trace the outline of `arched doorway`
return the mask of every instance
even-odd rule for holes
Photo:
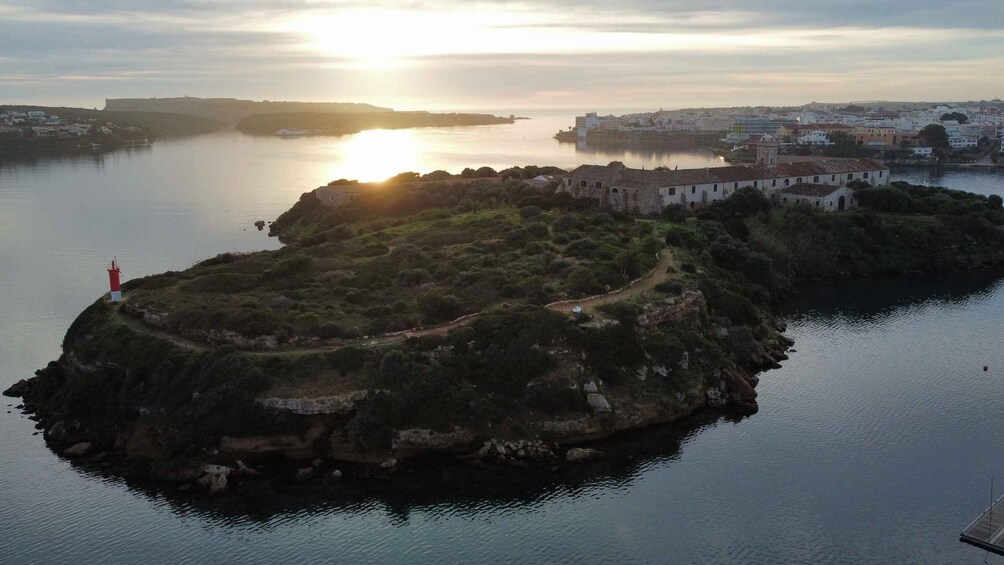
[[[844,210],[845,208],[845,196],[841,195],[843,196],[839,196],[837,209],[840,210]]]

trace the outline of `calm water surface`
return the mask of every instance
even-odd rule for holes
[[[435,485],[421,490],[397,483],[347,486],[343,495],[318,497],[296,491],[206,505],[77,469],[48,451],[32,426],[5,398],[0,411],[0,562],[158,563],[185,560],[229,562],[494,562],[723,563],[935,563],[982,562],[985,553],[957,542],[958,531],[987,503],[990,476],[1004,487],[1004,454],[999,437],[1004,425],[1004,362],[999,321],[1004,313],[1004,285],[991,274],[814,285],[785,309],[796,350],[782,368],[762,375],[759,413],[739,422],[706,415],[685,423],[629,436],[608,448],[614,456],[601,466],[506,484],[486,480],[468,489],[457,469],[430,470],[411,479]],[[116,254],[128,278],[181,267],[222,251],[273,248],[278,244],[250,226],[255,219],[273,219],[308,189],[339,177],[375,179],[401,171],[547,163],[562,166],[623,160],[628,166],[713,166],[719,162],[709,153],[575,146],[550,139],[571,115],[542,116],[512,126],[372,132],[341,138],[270,139],[228,134],[157,143],[152,148],[94,158],[0,165],[0,281],[6,293],[0,304],[0,387],[5,388],[58,356],[61,337],[74,317],[106,288],[105,263]],[[949,171],[934,183],[978,192],[1004,194],[1002,176]],[[895,175],[918,183],[924,171]]]

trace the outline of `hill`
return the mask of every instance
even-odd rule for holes
[[[347,114],[360,112],[371,113],[392,111],[390,109],[362,103],[329,103],[243,100],[232,98],[199,98],[187,97],[132,99],[133,98],[106,99],[104,109],[108,111],[129,112],[151,112],[193,115],[220,121],[230,126],[234,125],[242,119],[257,114],[300,112],[334,113]]]
[[[24,397],[27,409],[37,413],[51,445],[114,450],[148,461],[152,476],[176,480],[231,474],[225,470],[206,471],[205,462],[240,470],[243,461],[273,456],[378,463],[386,472],[402,459],[424,453],[465,453],[475,460],[551,465],[597,454],[566,449],[571,444],[675,419],[705,407],[756,411],[756,372],[777,365],[789,344],[771,314],[772,306],[802,283],[823,277],[969,269],[1004,263],[1004,211],[999,198],[904,184],[856,188],[861,209],[831,214],[804,207],[776,207],[758,191],[746,188],[689,216],[671,207],[660,217],[638,217],[604,212],[593,201],[530,186],[517,179],[474,178],[464,182],[401,181],[363,188],[349,183],[354,198],[339,206],[324,206],[312,191],[273,223],[273,232],[288,243],[281,250],[219,255],[189,269],[128,281],[122,305],[100,299],[79,316],[65,335],[63,357],[6,393]]]
[[[306,112],[261,114],[247,117],[239,121],[236,128],[244,133],[256,135],[273,135],[280,129],[298,130],[315,135],[343,135],[370,129],[401,129],[419,127],[440,127],[506,124],[514,124],[514,119],[485,114],[445,113],[433,113],[418,111],[403,112],[351,113],[328,113]]]

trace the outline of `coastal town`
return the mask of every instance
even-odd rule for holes
[[[781,152],[802,155],[818,154],[847,157],[876,157],[888,162],[964,162],[994,166],[1000,154],[1000,142],[1004,132],[1004,101],[996,100],[976,103],[939,103],[809,104],[796,108],[724,108],[669,110],[621,115],[601,116],[594,112],[575,117],[575,125],[556,135],[562,141],[612,141],[669,139],[687,135],[706,141],[712,138],[726,154],[748,151],[750,141],[769,134],[778,140]]]
[[[111,136],[115,133],[141,141],[146,141],[144,129],[136,126],[120,126],[113,122],[99,119],[78,117],[69,118],[47,113],[43,110],[0,110],[0,137],[9,138],[52,138],[63,140],[100,135]]]

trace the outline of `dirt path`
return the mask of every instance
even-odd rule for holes
[[[571,313],[573,308],[578,306],[585,312],[590,312],[602,305],[620,301],[630,298],[651,290],[665,279],[667,268],[673,264],[674,259],[671,251],[667,248],[662,251],[659,261],[650,272],[621,289],[605,295],[596,296],[574,301],[563,301],[558,303],[548,304],[548,308],[560,312]]]
[[[674,257],[667,247],[662,252],[659,260],[654,268],[645,275],[621,289],[608,294],[549,304],[545,307],[563,313],[570,313],[577,305],[584,312],[590,312],[602,305],[620,301],[633,297],[650,290],[665,279],[667,268],[674,263]],[[357,339],[352,341],[363,345],[374,346],[397,342],[412,337],[444,335],[450,331],[473,322],[480,314],[472,314],[446,324]],[[120,322],[128,326],[133,330],[165,339],[176,345],[187,349],[202,350],[211,349],[209,345],[149,326],[135,317],[119,312],[118,317]],[[334,350],[348,345],[348,343],[340,343],[336,345],[327,345],[316,347],[259,351],[246,351],[245,353],[257,355],[285,355],[296,356]]]

